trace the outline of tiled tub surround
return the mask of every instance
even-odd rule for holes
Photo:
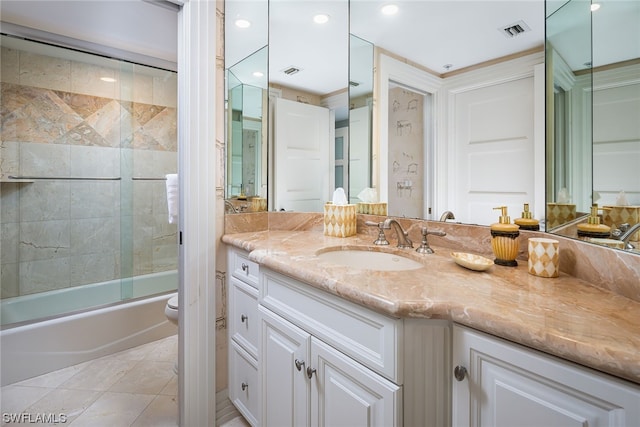
[[[390,272],[351,269],[321,262],[315,252],[327,247],[356,245],[373,247],[376,231],[364,225],[363,220],[378,220],[383,217],[358,216],[358,235],[347,238],[326,237],[322,232],[322,215],[314,214],[267,213],[263,214],[228,215],[224,243],[251,251],[250,259],[274,270],[301,280],[315,287],[389,315],[400,317],[447,319],[640,384],[640,289],[640,261],[639,256],[610,250],[560,237],[561,276],[554,279],[536,277],[527,273],[526,252],[526,238],[548,234],[522,232],[520,255],[517,268],[494,266],[482,273],[467,270],[455,264],[449,254],[452,249],[491,256],[490,237],[487,227],[470,226],[447,223],[427,222],[429,228],[448,232],[446,237],[429,236],[429,241],[436,254],[421,256],[408,249],[409,256],[423,260],[425,267],[419,270]],[[420,242],[419,230],[424,221],[400,220],[414,242]],[[566,273],[576,271],[592,276],[589,282]],[[396,241],[392,232],[386,231],[392,248]],[[252,225],[259,231],[247,231]]]
[[[175,73],[154,76],[135,73],[137,65],[125,72],[78,61],[43,56],[2,47],[0,178],[3,182],[0,188],[0,215],[2,286],[2,298],[110,280],[128,276],[177,269],[176,224],[168,224],[164,181],[132,181],[131,177],[163,177],[167,173],[175,173],[177,168],[176,105],[176,84]],[[30,183],[10,183],[9,175],[28,176],[121,177],[113,181],[79,181],[49,180]],[[106,73],[117,79],[120,83],[103,83],[96,78]],[[121,245],[121,237],[132,240]]]

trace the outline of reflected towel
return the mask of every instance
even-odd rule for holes
[[[166,186],[168,209],[168,220],[170,224],[174,224],[178,222],[179,201],[178,192],[178,174],[166,174]]]

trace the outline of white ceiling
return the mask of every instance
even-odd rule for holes
[[[314,93],[325,95],[345,88],[348,80],[348,40],[346,36],[349,32],[374,44],[420,64],[438,73],[445,72],[444,64],[452,64],[451,70],[457,69],[544,45],[544,0],[394,0],[400,11],[394,16],[383,16],[379,8],[390,0],[351,0],[350,10],[347,0],[271,0],[268,11],[269,19],[269,80],[283,85],[302,88]],[[237,17],[252,14],[257,22],[264,21],[267,15],[266,0],[227,0],[227,52],[239,52],[237,56],[226,54],[231,63],[237,62],[265,41],[264,26],[242,30],[235,29],[231,21]],[[513,38],[506,37],[499,28],[522,21],[532,30]],[[315,13],[327,13],[332,19],[322,27],[310,21]],[[292,65],[304,70],[294,76],[285,76],[281,70]],[[263,37],[258,36],[256,32],[263,32]]]
[[[351,0],[350,17],[347,0],[272,0],[268,5],[267,0],[226,0],[226,19],[245,16],[254,23],[249,29],[234,33],[237,29],[227,24],[227,67],[262,47],[269,41],[270,81],[305,89],[313,93],[325,95],[345,88],[348,80],[348,32],[440,73],[445,71],[444,64],[452,64],[452,70],[544,45],[545,5],[543,0],[394,0],[401,8],[396,16],[381,16],[378,8],[391,0]],[[47,0],[43,1],[1,0],[0,17],[4,21],[175,63],[177,56],[177,12],[140,0],[89,0],[79,1]],[[594,19],[595,40],[602,45],[595,50],[614,55],[616,46],[631,45],[631,53],[617,54],[615,58],[640,56],[640,36],[637,23],[640,19],[640,0],[601,0],[603,6],[599,12],[603,18]],[[522,21],[532,30],[511,39],[503,35],[500,28]],[[314,13],[329,13],[331,20],[321,27],[309,21]],[[613,28],[601,23],[613,8],[624,9],[615,15]],[[281,71],[290,65],[304,70],[286,80]],[[565,0],[549,0],[553,10],[564,4]],[[570,52],[576,42],[571,41],[568,48]],[[604,64],[611,59],[597,59]]]

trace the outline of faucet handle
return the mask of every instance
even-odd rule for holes
[[[377,226],[378,228],[378,235],[377,239],[372,243],[375,245],[389,245],[389,243],[385,236],[383,226],[384,228],[384,223],[382,222],[365,221],[365,225],[370,226]]]
[[[421,245],[415,251],[422,254],[432,254],[434,253],[433,249],[429,246],[427,239],[427,235],[430,234],[440,236],[445,236],[447,232],[439,231],[428,231],[427,227],[423,226],[421,229],[422,239]]]

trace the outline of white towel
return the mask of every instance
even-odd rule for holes
[[[168,209],[168,220],[170,224],[177,223],[178,219],[179,204],[178,187],[178,174],[166,174],[166,186]]]

